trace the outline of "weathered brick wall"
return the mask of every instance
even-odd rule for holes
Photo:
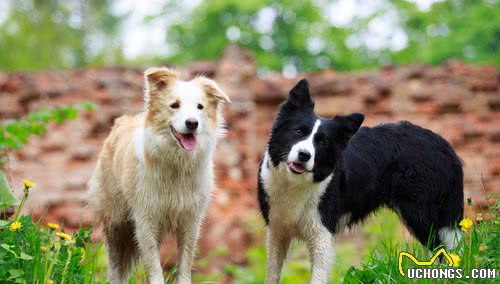
[[[309,78],[318,114],[325,116],[360,111],[366,113],[365,125],[371,126],[388,121],[408,120],[439,133],[451,142],[464,162],[466,197],[471,197],[481,205],[485,205],[486,196],[500,189],[500,71],[490,66],[469,66],[456,61],[436,67],[417,65],[398,67],[387,67],[380,70],[354,73],[344,73],[328,70],[319,73],[299,75]],[[63,221],[68,228],[91,223],[91,217],[85,208],[86,186],[102,144],[115,118],[123,114],[132,114],[142,110],[142,70],[131,68],[101,68],[41,72],[0,74],[0,119],[15,118],[39,107],[74,103],[84,100],[92,100],[98,105],[97,112],[85,114],[76,120],[62,125],[53,125],[44,137],[35,138],[21,150],[10,153],[9,176],[13,185],[20,186],[22,179],[29,178],[38,184],[29,202],[28,210],[39,216],[47,210],[47,221]],[[179,70],[185,79],[203,73],[216,79],[234,102],[225,110],[229,134],[219,144],[216,157],[218,188],[211,206],[201,239],[201,250],[203,255],[215,247],[227,247],[231,253],[223,258],[210,264],[219,269],[227,260],[238,263],[244,262],[245,248],[255,242],[247,227],[259,219],[255,195],[258,160],[264,149],[275,110],[297,80],[284,79],[280,74],[269,74],[261,78],[256,75],[256,69],[251,56],[235,47],[229,47],[219,62],[196,62]]]

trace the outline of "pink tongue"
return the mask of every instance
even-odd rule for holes
[[[179,134],[178,137],[181,145],[185,150],[190,151],[194,150],[194,149],[196,145],[196,137],[192,134]]]
[[[290,163],[289,166],[291,169],[298,173],[302,173],[306,170],[305,169],[302,165],[295,163]]]

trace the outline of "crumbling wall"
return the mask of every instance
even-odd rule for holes
[[[500,71],[490,66],[471,66],[458,62],[450,62],[441,66],[414,65],[401,67],[390,66],[377,70],[353,73],[344,73],[331,70],[309,74],[300,74],[296,79],[287,79],[278,74],[258,75],[251,55],[232,45],[218,62],[196,62],[178,69],[184,78],[188,79],[202,73],[217,80],[234,102],[226,108],[227,136],[219,143],[216,157],[218,189],[211,205],[200,242],[203,256],[216,247],[226,247],[231,252],[210,264],[220,269],[227,261],[243,263],[245,259],[245,249],[256,241],[250,231],[259,219],[256,200],[256,181],[258,162],[264,149],[275,111],[299,77],[308,77],[318,113],[323,116],[363,111],[366,115],[365,125],[372,126],[383,122],[408,120],[439,133],[453,145],[464,162],[466,197],[471,197],[480,206],[487,205],[486,196],[500,189]],[[101,145],[116,117],[141,111],[143,85],[142,68],[91,68],[73,70],[0,74],[0,120],[18,117],[40,107],[74,103],[84,100],[94,101],[98,107],[94,113],[87,113],[76,120],[62,125],[52,125],[44,137],[34,138],[20,151],[10,152],[8,165],[9,177],[14,186],[20,187],[22,179],[27,178],[37,183],[27,208],[37,216],[47,213],[46,221],[63,221],[66,228],[77,228],[82,224],[90,224],[92,219],[85,207],[86,183],[90,177]]]

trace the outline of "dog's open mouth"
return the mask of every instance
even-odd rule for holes
[[[293,173],[298,174],[303,174],[306,170],[306,169],[303,164],[298,163],[294,162],[289,162],[288,165],[288,167]]]
[[[177,140],[183,149],[184,149],[188,151],[192,151],[195,149],[197,141],[196,137],[194,133],[180,133],[176,131],[172,126],[171,130]]]

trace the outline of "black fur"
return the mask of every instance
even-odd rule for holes
[[[273,165],[277,165],[285,160],[292,146],[309,135],[315,120],[321,119],[321,125],[313,140],[316,153],[314,171],[314,182],[320,182],[333,172],[334,176],[323,195],[318,209],[324,226],[332,233],[336,233],[337,224],[342,215],[351,214],[349,226],[360,222],[376,209],[385,206],[398,212],[409,229],[422,244],[436,247],[440,242],[436,234],[437,230],[445,226],[454,227],[463,216],[463,173],[461,161],[447,141],[431,131],[405,121],[380,125],[372,128],[366,127],[359,128],[365,117],[361,114],[354,114],[327,119],[318,117],[314,112],[314,103],[309,94],[307,80],[302,80],[292,90],[287,101],[281,106],[273,126],[268,145],[268,152]],[[261,163],[259,171],[259,186],[258,199],[264,220],[268,223],[269,206],[260,176],[261,167],[268,166]]]
[[[258,183],[258,199],[260,210],[266,224],[270,223],[269,222],[269,209],[268,196],[263,189],[263,186],[262,181],[260,177],[260,172],[263,165],[262,161],[261,161],[259,166]],[[267,166],[269,165],[265,165],[263,166]]]

